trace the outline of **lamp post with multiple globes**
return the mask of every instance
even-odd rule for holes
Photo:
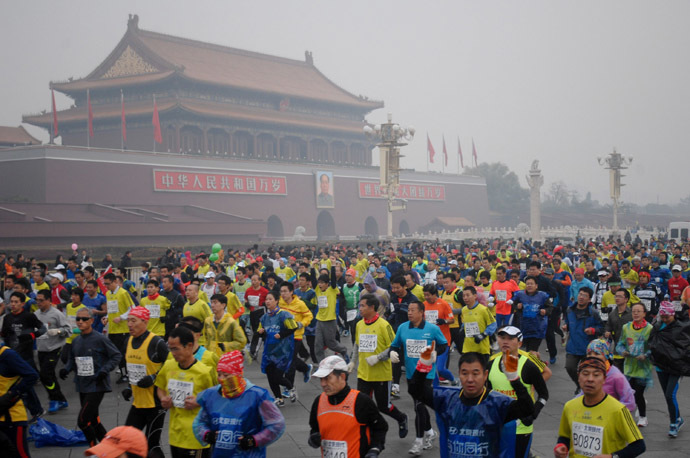
[[[404,141],[410,141],[414,138],[415,130],[412,126],[406,128],[392,122],[392,114],[388,113],[388,123],[378,124],[372,127],[367,125],[363,128],[365,135],[370,139],[377,141],[380,157],[380,187],[387,199],[387,238],[393,238],[393,211],[406,210],[406,200],[396,198],[399,185],[400,165],[400,159],[404,156],[400,155],[400,147],[408,145]]]
[[[621,171],[627,169],[632,162],[633,158],[631,157],[626,157],[617,152],[614,147],[614,151],[604,158],[599,157],[597,160],[600,165],[609,170],[610,180],[610,194],[613,201],[613,231],[618,232],[618,210],[620,202],[621,187],[625,185],[621,183],[621,178],[625,176],[621,174]]]

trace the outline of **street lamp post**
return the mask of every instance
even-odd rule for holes
[[[377,141],[380,157],[380,189],[385,193],[387,200],[387,238],[393,238],[393,211],[406,210],[406,201],[396,197],[399,185],[400,165],[400,159],[404,156],[400,155],[400,147],[408,145],[400,140],[410,141],[414,138],[415,130],[412,126],[406,128],[392,122],[392,114],[388,113],[388,123],[372,126],[367,125],[363,128],[365,135],[369,138]]]
[[[621,187],[625,185],[621,183],[621,178],[625,176],[621,174],[621,171],[627,169],[632,162],[633,158],[631,157],[626,157],[617,152],[614,147],[614,151],[604,158],[599,157],[597,160],[600,165],[609,170],[610,182],[610,193],[613,204],[613,231],[618,232],[618,210],[620,202]]]

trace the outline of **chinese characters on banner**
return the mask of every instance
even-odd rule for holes
[[[285,176],[240,175],[236,174],[212,173],[203,173],[167,170],[154,170],[154,191],[183,192],[197,192],[243,194],[270,195],[287,195],[287,184]]]
[[[441,201],[445,200],[445,185],[415,184],[400,183],[396,197],[401,199],[414,200]],[[374,181],[359,181],[359,198],[382,198],[386,196],[382,192],[378,182]]]

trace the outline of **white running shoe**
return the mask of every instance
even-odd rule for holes
[[[290,390],[289,391],[289,399],[291,403],[293,403],[297,401],[298,397],[298,395],[295,388],[294,388]]]
[[[433,441],[438,438],[438,434],[432,429],[430,432],[426,432],[424,433],[423,444],[423,449],[426,450],[433,448]]]
[[[392,384],[391,391],[391,396],[398,398],[399,398],[400,394],[400,389],[399,384]]]
[[[648,422],[647,417],[639,417],[637,424],[637,426],[641,427],[645,427],[648,426]]]
[[[422,452],[423,445],[421,442],[415,441],[410,449],[408,453],[415,456],[420,456]]]

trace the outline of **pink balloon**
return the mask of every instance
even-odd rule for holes
[[[77,243],[73,243],[71,246],[72,250],[75,251],[78,249],[78,245]]]

